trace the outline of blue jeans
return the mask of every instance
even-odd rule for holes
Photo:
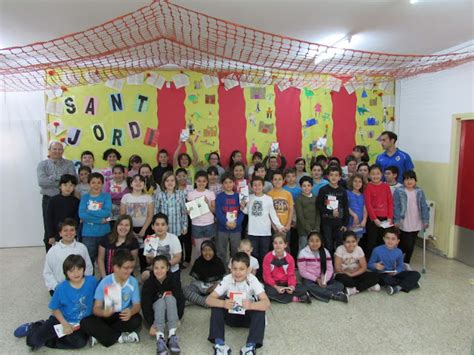
[[[101,241],[103,240],[104,236],[100,237],[93,237],[83,236],[82,238],[82,242],[86,247],[87,248],[93,267],[98,254],[98,248]]]
[[[320,301],[329,302],[332,296],[344,290],[344,285],[338,281],[334,280],[330,280],[325,288],[319,286],[316,282],[303,278],[303,284],[307,289],[311,296]]]

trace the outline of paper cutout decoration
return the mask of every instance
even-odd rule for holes
[[[253,112],[250,112],[248,115],[248,119],[251,126],[256,127],[256,117]]]
[[[141,135],[141,131],[139,123],[135,121],[130,121],[132,122],[128,122],[127,126],[128,128],[128,132],[131,139],[136,139],[140,137]]]
[[[380,90],[385,92],[389,88],[390,82],[391,81],[383,81],[379,83],[378,86]]]
[[[361,95],[362,98],[367,98],[368,96],[365,89],[364,89]]]
[[[94,116],[96,115],[98,111],[99,101],[97,97],[86,97],[85,100],[85,105],[84,112],[86,115],[90,115]]]
[[[370,126],[374,126],[379,124],[379,123],[376,119],[375,117],[368,117],[365,121],[365,125]]]
[[[111,141],[111,145],[116,146],[122,146],[123,144],[123,129],[115,128],[114,128],[112,132]]]
[[[344,86],[346,90],[349,95],[353,93],[356,89],[353,82],[351,81],[349,81],[345,83]]]
[[[159,134],[158,130],[150,128],[147,128],[146,133],[144,139],[144,145],[150,146],[152,147],[156,147],[158,143],[158,138]]]
[[[217,135],[217,126],[206,126],[208,127],[204,129],[204,137],[216,137]]]
[[[64,103],[61,101],[51,101],[51,100],[47,102],[46,109],[45,108],[46,113],[52,115],[56,116],[60,116],[63,115]]]
[[[224,86],[226,90],[229,90],[239,85],[239,82],[235,80],[231,79],[224,79]]]
[[[189,77],[185,74],[177,74],[172,77],[172,79],[177,89],[188,86],[189,84]]]
[[[261,133],[272,134],[274,130],[274,124],[265,124],[264,122],[260,121],[258,131]]]
[[[59,135],[66,130],[66,129],[62,120],[60,119],[56,119],[54,120],[48,124],[47,128],[50,133],[55,136],[57,136]]]
[[[384,95],[382,98],[382,105],[385,107],[394,107],[395,105],[395,96],[393,95]]]
[[[265,88],[255,87],[251,87],[250,90],[250,98],[256,100],[260,100],[265,98]]]
[[[137,74],[131,75],[126,78],[127,80],[127,84],[130,85],[142,85],[144,81],[144,73],[139,73]]]
[[[318,117],[320,116],[322,109],[322,105],[319,103],[317,103],[314,108],[315,115]]]
[[[51,100],[61,96],[63,92],[61,88],[57,87],[59,88],[53,88],[45,91],[46,94],[49,100]]]
[[[208,104],[215,104],[216,100],[216,96],[214,95],[205,95],[205,103]]]
[[[307,99],[309,99],[313,97],[314,97],[314,92],[311,90],[305,87],[304,88],[304,92]]]
[[[146,96],[138,94],[135,103],[134,110],[141,113],[146,112],[148,111],[149,103],[149,98]]]
[[[66,143],[71,146],[78,146],[80,143],[81,133],[82,133],[81,129],[75,128],[76,127],[71,127],[70,129],[69,127],[67,134]]]
[[[218,86],[219,84],[219,78],[214,76],[204,75],[202,77],[203,83],[206,89],[208,89],[214,86]]]
[[[377,106],[377,97],[376,97],[372,99],[370,99],[369,104],[370,102],[370,106]]]
[[[198,103],[198,95],[196,94],[192,94],[188,96],[188,99],[191,103],[196,104]]]
[[[69,96],[64,99],[64,104],[66,107],[66,113],[73,115],[77,110],[77,108],[74,101],[74,97],[73,96]]]
[[[271,107],[267,107],[269,108],[266,111],[266,117],[267,119],[271,119],[272,118],[273,110],[272,111]]]
[[[111,79],[106,81],[105,86],[112,89],[119,91],[122,91],[125,80],[123,79]]]
[[[374,131],[372,130],[370,131],[368,131],[368,138],[372,139],[374,136]]]
[[[104,140],[106,136],[105,133],[103,126],[99,123],[92,125],[92,131],[94,136],[96,140],[100,142]]]
[[[252,154],[252,155],[258,151],[258,149],[255,143],[255,141],[252,141],[252,144],[250,148],[250,154]]]
[[[194,89],[196,90],[200,90],[201,88],[201,81],[199,80],[195,80],[194,83]]]
[[[156,87],[156,88],[161,90],[166,80],[165,79],[162,75],[158,74],[151,72],[153,73],[148,73],[148,76],[146,80],[146,84]]]
[[[124,109],[123,105],[123,101],[122,94],[120,93],[112,94],[114,93],[110,94],[109,103],[110,109],[112,112],[123,111]]]
[[[278,89],[282,92],[289,88],[291,87],[289,86],[291,86],[289,82],[282,82],[278,84]]]
[[[367,113],[371,111],[369,109],[364,106],[366,105],[362,105],[357,107],[357,111],[359,115],[365,115],[363,114]]]
[[[254,85],[256,84],[241,81],[240,83],[240,87],[243,88],[247,88],[256,86]]]
[[[305,127],[307,128],[317,124],[317,120],[315,118],[311,118],[307,120],[306,119]]]

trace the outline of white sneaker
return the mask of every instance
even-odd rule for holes
[[[256,354],[256,350],[255,347],[251,347],[245,346],[243,347],[242,347],[240,351],[240,355],[254,355]]]
[[[215,345],[214,348],[214,354],[217,355],[227,355],[231,353],[231,351],[230,347],[224,344],[225,345]]]
[[[411,264],[405,263],[404,264],[404,269],[407,271],[413,271],[413,270],[410,265]]]
[[[132,332],[128,333],[124,332],[125,333],[122,333],[118,340],[119,343],[132,343],[137,342],[138,344],[139,340],[140,342],[138,334],[136,332]]]
[[[378,283],[368,289],[369,291],[378,292],[382,289],[381,288],[379,284]]]
[[[90,347],[94,347],[97,343],[98,345],[98,341],[95,337],[91,336],[90,343]]]
[[[356,287],[350,287],[352,288],[347,287],[346,290],[346,294],[349,296],[355,295],[355,294],[359,293],[359,292]]]

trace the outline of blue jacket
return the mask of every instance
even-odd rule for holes
[[[400,187],[395,190],[393,198],[394,200],[394,223],[399,223],[402,218],[404,220],[407,209],[407,195],[405,187]],[[416,193],[416,197],[418,209],[419,213],[424,224],[429,224],[429,210],[423,190],[417,187],[415,189]]]

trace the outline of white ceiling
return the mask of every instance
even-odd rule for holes
[[[458,45],[474,38],[474,0],[420,0],[412,6],[409,0],[173,0],[172,2],[209,15],[258,29],[303,40],[328,44],[334,44],[325,40],[329,36],[339,33],[356,33],[350,48],[372,51],[411,54],[430,54]],[[25,45],[33,42],[44,41],[92,27],[148,4],[149,0],[0,0],[0,48]]]

